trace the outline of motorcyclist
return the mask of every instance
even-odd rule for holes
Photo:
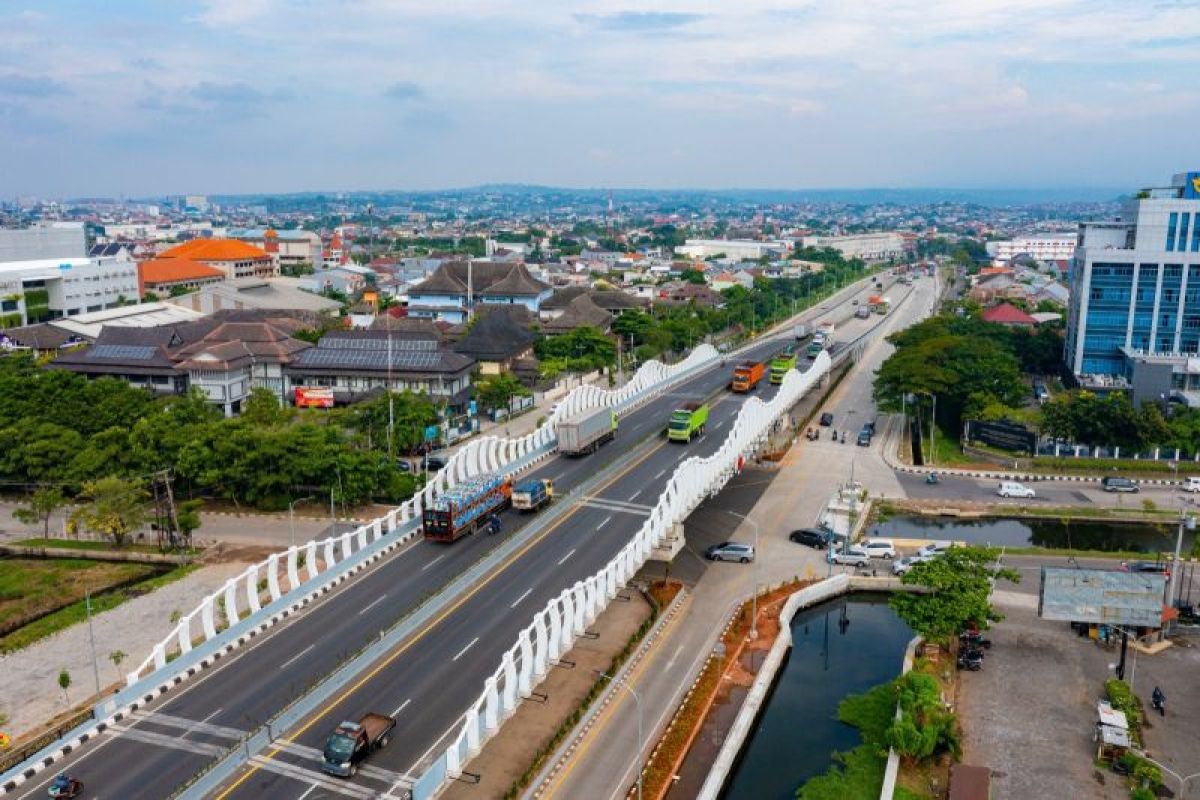
[[[502,523],[498,515],[493,514],[488,518],[489,533],[496,534],[500,532],[502,527]]]
[[[69,776],[65,773],[59,773],[49,787],[49,796],[53,798],[73,798],[83,789],[83,784],[79,779]]]
[[[1152,702],[1153,708],[1159,711],[1161,716],[1165,716],[1165,695],[1157,685],[1152,692]]]
[[[935,484],[939,483],[939,479],[936,472],[932,472],[928,474],[926,482],[930,484]]]

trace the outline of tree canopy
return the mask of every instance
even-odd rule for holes
[[[920,593],[898,592],[893,594],[890,603],[899,616],[916,632],[929,640],[946,641],[972,624],[983,627],[1002,618],[990,602],[993,575],[1018,583],[1021,575],[1011,568],[994,568],[997,553],[994,549],[972,546],[951,548],[938,557],[917,564],[903,576],[903,583],[924,587],[928,590]]]

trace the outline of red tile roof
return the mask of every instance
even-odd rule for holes
[[[258,259],[271,259],[266,251],[242,241],[231,239],[194,239],[169,249],[160,254],[158,259],[184,258],[202,262],[244,261]]]
[[[180,282],[210,278],[224,278],[225,274],[222,270],[185,258],[174,258],[164,259],[160,258],[143,262],[138,265],[139,276],[143,284],[155,284]]]
[[[988,322],[1013,325],[1036,325],[1037,321],[1030,315],[1011,304],[1004,303],[985,310],[982,315],[983,319]]]

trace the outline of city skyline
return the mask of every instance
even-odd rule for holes
[[[850,9],[824,3],[657,3],[653,10],[601,0],[564,6],[540,2],[502,10],[489,3],[454,4],[362,2],[329,6],[273,0],[209,0],[162,7],[136,1],[98,10],[74,1],[0,13],[7,34],[0,46],[0,168],[5,196],[133,196],[375,190],[430,190],[501,182],[576,187],[825,189],[855,187],[946,188],[1137,187],[1180,168],[1200,116],[1200,94],[1191,86],[1200,31],[1200,5],[1183,1],[1136,8],[1120,2],[870,3]]]

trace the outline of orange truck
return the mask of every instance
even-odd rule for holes
[[[765,366],[763,362],[757,361],[744,361],[735,366],[731,384],[732,392],[745,393],[753,391],[765,374]]]

